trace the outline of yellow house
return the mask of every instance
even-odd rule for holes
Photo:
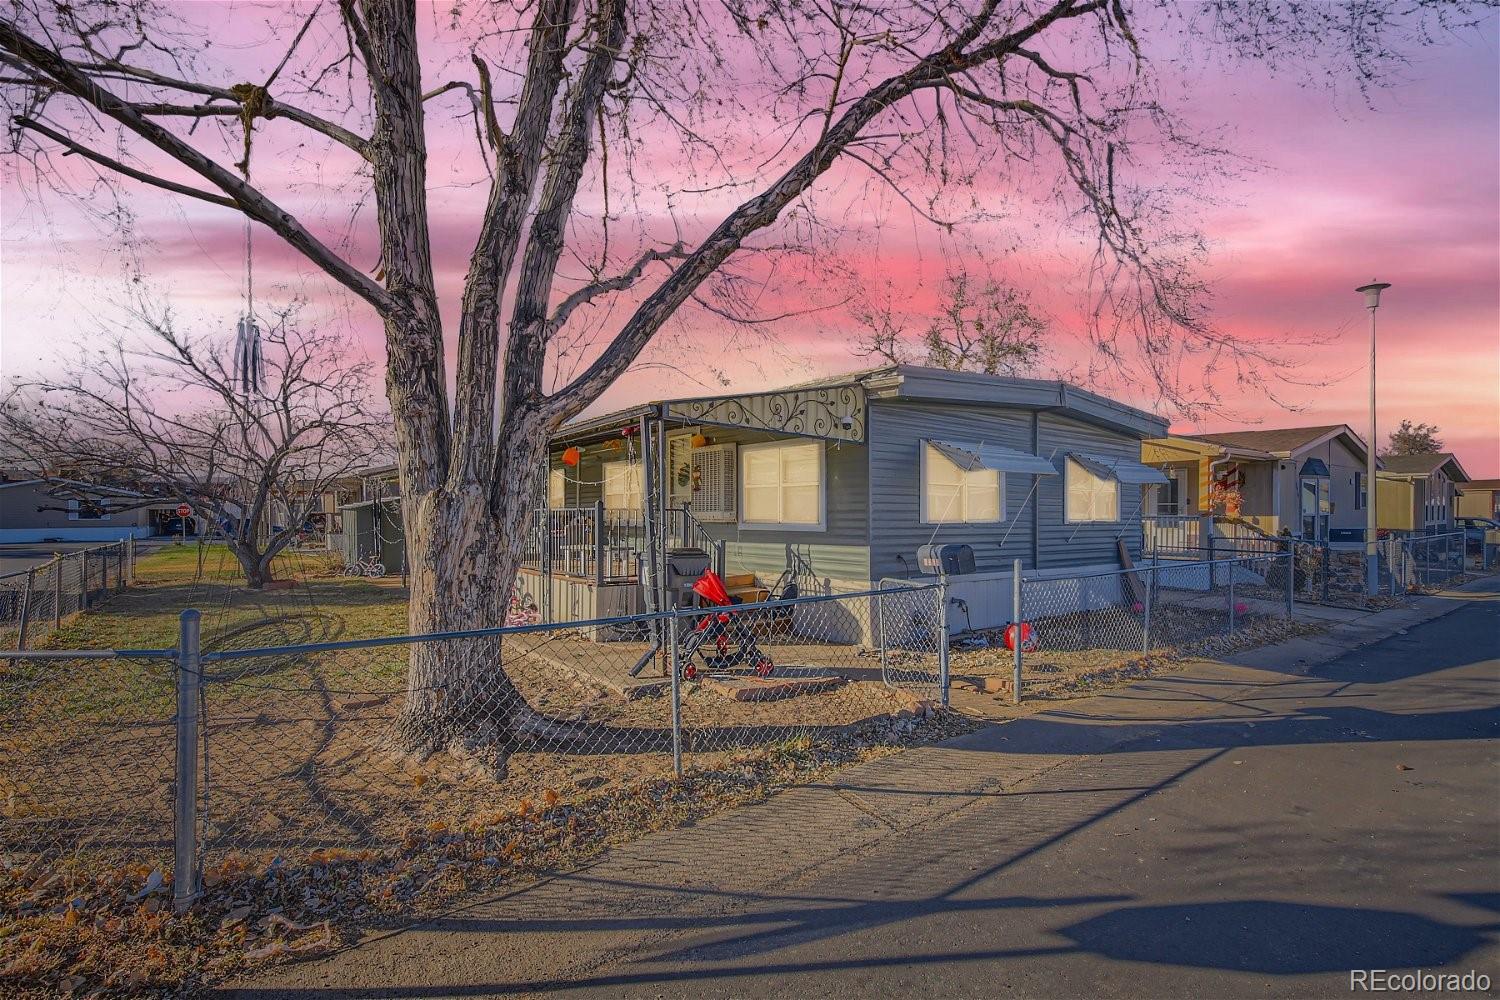
[[[1457,516],[1462,517],[1480,517],[1500,520],[1500,479],[1470,480],[1459,484],[1459,494],[1457,502]]]
[[[1379,529],[1400,534],[1428,534],[1454,530],[1455,502],[1458,485],[1469,478],[1452,453],[1430,454],[1386,457],[1378,477],[1377,515]]]

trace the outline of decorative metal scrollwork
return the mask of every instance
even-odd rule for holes
[[[856,442],[864,442],[866,423],[866,399],[863,387],[856,385],[839,386],[793,390],[711,399],[674,402],[669,405],[671,415],[702,424],[764,430],[793,435]]]

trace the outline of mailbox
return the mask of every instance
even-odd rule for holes
[[[923,572],[936,575],[957,575],[974,573],[976,569],[973,549],[969,544],[947,543],[945,544],[931,544],[920,546],[918,550],[918,564]]]

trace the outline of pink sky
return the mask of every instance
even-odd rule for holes
[[[1203,209],[1203,227],[1212,239],[1213,322],[1249,339],[1312,338],[1323,342],[1293,354],[1316,387],[1288,386],[1282,393],[1295,412],[1221,383],[1231,414],[1177,430],[1346,422],[1367,433],[1367,317],[1353,287],[1375,278],[1393,283],[1380,311],[1379,416],[1382,437],[1402,417],[1436,424],[1471,476],[1500,477],[1500,98],[1500,42],[1493,19],[1483,31],[1416,54],[1399,87],[1376,94],[1373,109],[1352,93],[1311,90],[1255,72],[1190,69],[1185,91],[1192,120],[1206,128],[1231,127],[1231,148],[1258,163],[1256,169],[1215,189],[1216,203]],[[7,377],[58,364],[58,347],[112,323],[130,294],[117,244],[55,198],[41,205],[24,198],[8,169],[0,193],[0,369]],[[646,365],[612,389],[600,406],[622,405],[645,398],[710,392],[719,373],[745,391],[870,364],[849,351],[855,326],[846,309],[831,309],[773,326],[729,351],[716,348],[722,329],[674,331],[651,357],[687,372]],[[141,260],[144,279],[193,321],[230,331],[238,311],[243,268],[239,219],[219,209],[136,188],[131,197],[139,231],[153,242]],[[868,285],[888,283],[916,314],[932,303],[955,246],[867,197],[870,189],[846,175],[832,177],[824,201],[871,231],[843,249],[854,272]],[[470,122],[433,112],[430,173],[440,290],[452,308],[483,191],[454,185],[472,168]],[[1081,358],[1076,235],[1043,227],[1002,260],[1005,278],[1028,287],[1054,318],[1051,362],[1064,367]],[[306,295],[318,320],[346,323],[377,357],[379,336],[369,313],[263,232],[257,235],[256,269],[267,296]],[[348,214],[315,182],[349,167],[341,158],[281,148],[258,175],[268,188],[330,233],[345,230]],[[782,280],[770,286],[757,306],[770,314],[808,301],[841,299],[837,289],[802,290]],[[349,257],[367,268],[375,264],[362,224],[356,225]],[[1137,406],[1153,403],[1137,386],[1100,386]],[[1009,231],[975,233],[982,245],[1009,245]],[[878,232],[867,221],[877,209],[900,222]]]

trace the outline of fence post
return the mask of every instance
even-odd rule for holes
[[[23,652],[26,648],[26,639],[34,581],[35,567],[29,567],[26,572],[26,578],[19,611],[19,628],[16,649]]]
[[[1236,560],[1231,560],[1227,566],[1229,578],[1227,594],[1228,594],[1228,628],[1231,636],[1235,630],[1236,622],[1235,585],[1236,570],[1239,564]]]
[[[1286,593],[1286,610],[1288,620],[1293,619],[1295,612],[1295,572],[1296,568],[1295,543],[1288,537],[1287,544],[1287,570]]]
[[[890,687],[888,659],[884,618],[883,593],[877,593],[875,600],[876,629],[881,671],[882,682]]]
[[[53,614],[53,621],[54,631],[60,628],[62,613],[62,597],[63,593],[62,580],[62,571],[63,561],[61,556],[55,554],[51,564],[53,576],[53,595],[54,599]]]
[[[1209,522],[1208,529],[1206,534],[1210,579],[1210,587],[1212,586],[1213,574],[1213,564],[1215,557],[1215,538],[1212,528],[1212,522]]]
[[[944,708],[948,708],[950,703],[949,683],[950,679],[949,670],[948,603],[948,579],[945,573],[939,578],[938,591],[939,598],[938,647],[940,702]],[[882,648],[882,660],[885,652]]]
[[[595,579],[596,587],[602,587],[605,574],[604,570],[605,536],[605,517],[603,499],[595,501],[593,516],[594,549],[595,565]]]
[[[1145,569],[1145,598],[1143,610],[1142,633],[1142,656],[1148,655],[1150,648],[1150,631],[1153,594],[1156,584],[1156,574],[1158,567],[1158,560],[1154,553],[1151,565]]]
[[[1023,636],[1023,606],[1022,561],[1017,557],[1013,563],[1012,599],[1013,641],[1013,704],[1019,705],[1022,700],[1022,651],[1024,643]]]
[[[680,779],[683,775],[682,755],[681,678],[677,637],[677,612],[675,608],[662,622],[668,647],[668,664],[670,672],[672,741],[673,767],[675,776]]]
[[[124,589],[125,585],[125,542],[122,540],[119,544],[116,551],[116,568],[117,572],[116,581],[116,588],[117,592]]]
[[[200,613],[194,609],[187,609],[180,614],[176,680],[176,724],[173,906],[177,913],[185,912],[196,897],[198,890],[198,781],[201,672],[200,645]]]
[[[1320,555],[1320,572],[1321,580],[1320,593],[1322,602],[1326,604],[1329,599],[1329,585],[1330,551],[1327,543],[1318,543]]]

